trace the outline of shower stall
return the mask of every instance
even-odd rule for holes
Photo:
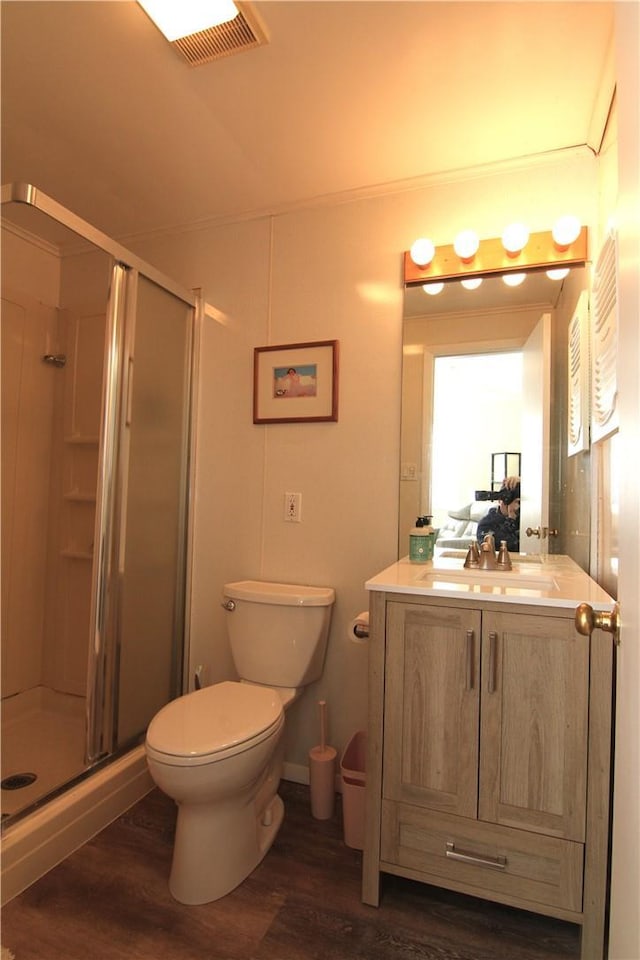
[[[30,185],[15,184],[2,187],[2,502],[1,560],[2,564],[2,821],[6,835],[27,817],[140,744],[153,713],[183,690],[186,625],[191,398],[195,334],[201,305],[198,298]]]

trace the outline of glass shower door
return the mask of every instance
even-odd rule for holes
[[[7,825],[140,741],[151,718],[167,702],[181,692],[186,639],[187,526],[192,353],[198,297],[29,184],[2,186],[2,725],[2,814]]]
[[[138,736],[161,707],[181,692],[185,621],[186,525],[189,431],[190,367],[193,307],[140,274],[129,279],[136,282],[135,310],[128,310],[122,436],[121,440],[123,472],[120,543],[118,566],[118,636],[116,653],[117,697],[114,713],[114,746],[120,747]]]

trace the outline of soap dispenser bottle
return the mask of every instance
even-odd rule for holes
[[[430,559],[429,554],[429,538],[424,526],[423,518],[418,516],[415,527],[410,530],[409,539],[409,560],[413,563],[425,563]]]
[[[425,535],[427,536],[428,540],[427,555],[428,553],[427,559],[432,559],[434,554],[435,541],[436,535],[435,531],[432,525],[432,516],[428,515],[422,516],[422,518]]]

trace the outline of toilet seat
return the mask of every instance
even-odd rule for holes
[[[282,702],[275,690],[267,687],[257,687],[232,681],[225,681],[175,699],[160,710],[149,726],[146,738],[146,754],[160,762],[177,766],[195,766],[218,761],[249,749],[276,733],[285,724]]]

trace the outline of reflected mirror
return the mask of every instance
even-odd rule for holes
[[[458,281],[446,283],[441,293],[431,297],[418,285],[404,290],[402,405],[398,556],[408,554],[408,538],[417,516],[434,515],[433,525],[440,528],[439,545],[466,551],[477,522],[493,504],[480,498],[498,489],[505,474],[522,473],[522,494],[520,551],[527,554],[566,553],[588,571],[590,522],[589,449],[568,452],[568,380],[567,365],[569,326],[577,313],[586,313],[587,267],[574,267],[564,280],[550,280],[544,272],[530,272],[521,286],[509,287],[498,277],[486,278],[476,290],[465,289]]]

